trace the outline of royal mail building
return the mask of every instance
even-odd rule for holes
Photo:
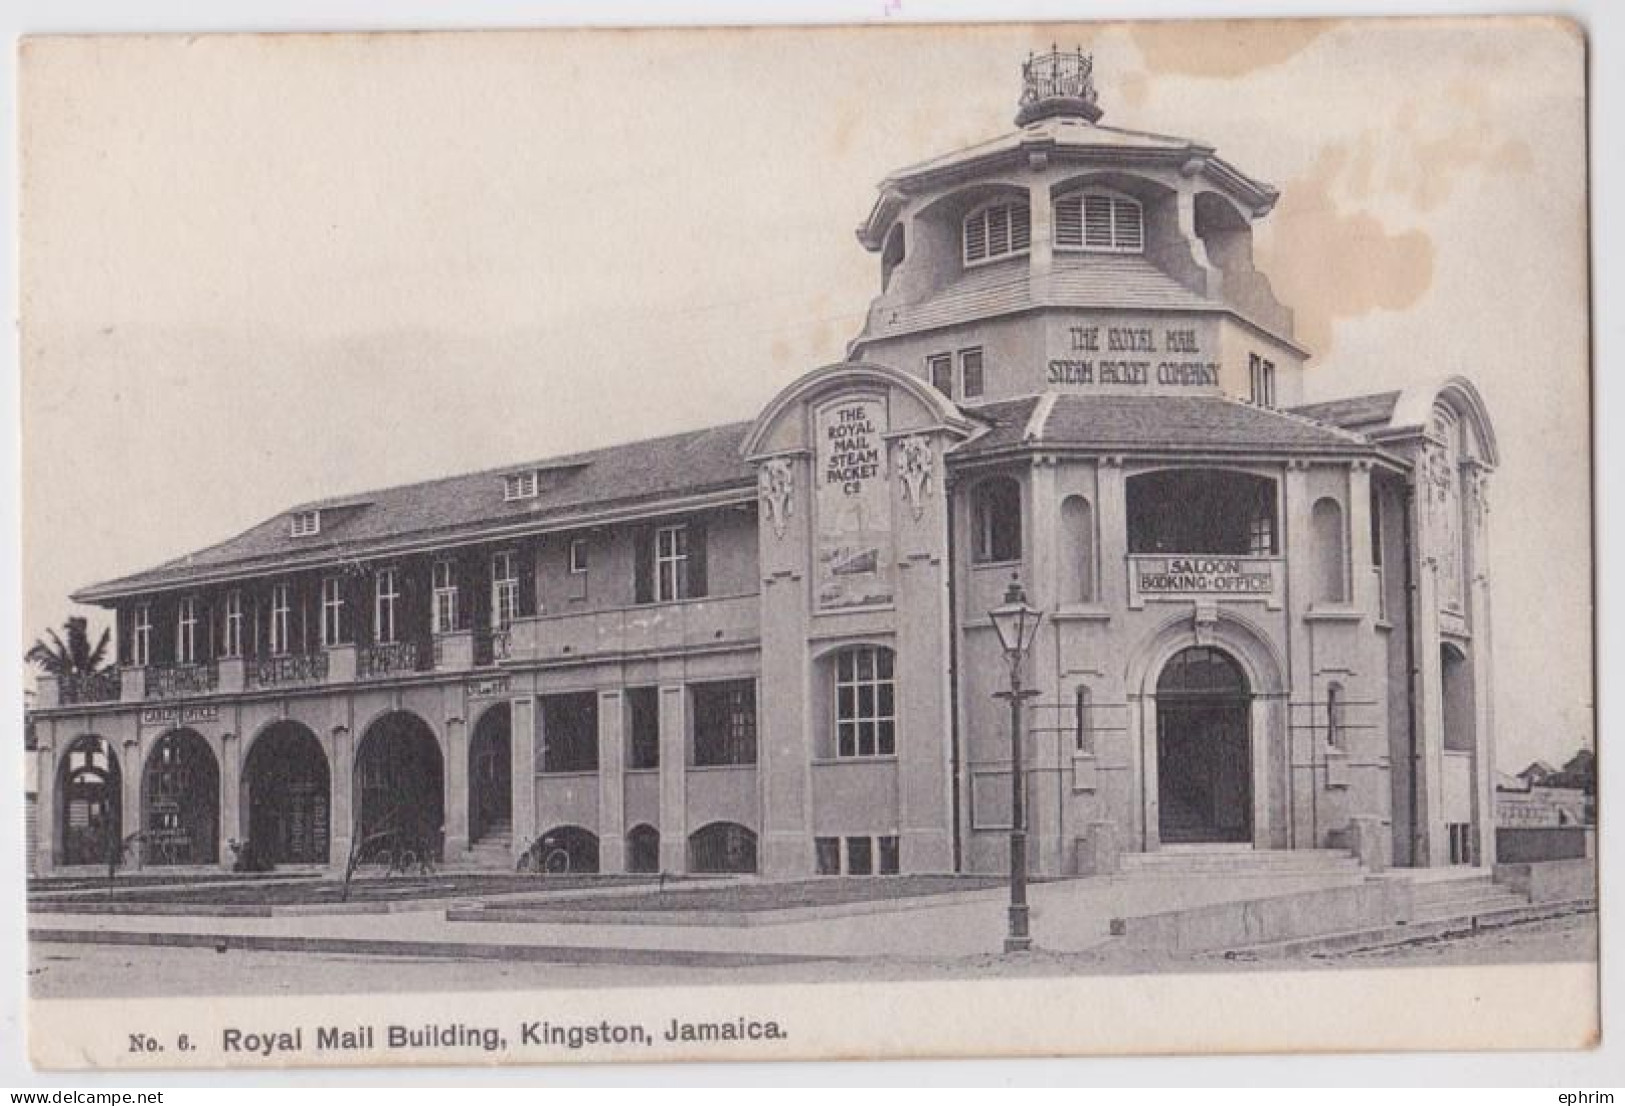
[[[1466,379],[1304,405],[1305,351],[1252,254],[1252,230],[1278,195],[1198,142],[1103,126],[1085,56],[1057,53],[1030,61],[1015,131],[887,177],[857,237],[879,260],[880,289],[846,360],[805,373],[747,422],[296,507],[226,542],[77,594],[116,613],[119,667],[107,677],[40,683],[37,722],[42,872],[98,862],[111,826],[139,842],[145,864],[220,865],[245,852],[275,865],[342,865],[357,841],[385,834],[418,842],[451,866],[506,868],[542,837],[578,870],[864,874],[1004,870],[1012,814],[1006,668],[987,615],[1015,576],[1046,617],[1024,675],[1039,694],[1025,714],[1026,806],[1032,869],[1051,875],[1114,872],[1122,855],[1175,845],[1350,850],[1370,868],[1493,860],[1491,638],[1485,489],[1498,455],[1484,404]]]

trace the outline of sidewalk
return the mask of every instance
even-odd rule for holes
[[[586,962],[741,964],[815,959],[930,958],[983,955],[1001,948],[1006,929],[1007,896],[998,888],[934,905],[913,901],[886,912],[754,926],[630,923],[608,914],[601,922],[448,921],[443,908],[390,914],[262,917],[115,915],[56,913],[30,915],[31,938],[43,941],[163,944],[404,955],[459,956]],[[1351,882],[1322,876],[1260,878],[1227,874],[1208,877],[1123,876],[1034,884],[1029,889],[1035,946],[1058,953],[1095,948],[1110,939],[1110,920],[1217,902],[1238,901]]]

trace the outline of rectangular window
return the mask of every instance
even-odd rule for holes
[[[1273,408],[1276,402],[1275,383],[1275,367],[1273,362],[1265,359],[1256,353],[1249,356],[1249,370],[1252,402],[1260,406]]]
[[[226,593],[224,604],[224,615],[221,656],[228,658],[234,658],[243,656],[243,640],[244,616],[241,591],[234,589]]]
[[[538,492],[538,473],[533,470],[526,472],[509,474],[504,477],[504,500],[509,501],[535,497]]]
[[[688,597],[688,531],[685,525],[658,528],[656,532],[655,567],[656,571],[656,602],[672,602]]]
[[[291,647],[290,627],[291,611],[291,586],[285,583],[273,585],[271,596],[271,603],[269,633],[270,652],[276,656],[288,655]]]
[[[149,604],[141,604],[135,607],[132,646],[133,653],[132,662],[135,667],[144,667],[150,663],[151,653],[151,613]]]
[[[185,665],[194,664],[197,659],[197,610],[195,598],[186,597],[179,600],[177,618],[176,663]]]
[[[1253,516],[1249,521],[1248,532],[1249,554],[1253,556],[1273,556],[1275,551],[1273,518],[1269,514],[1261,513]]]
[[[889,756],[895,754],[895,689],[893,671],[893,654],[889,649],[874,647],[859,647],[842,651],[836,657],[836,744],[837,757],[858,757]]]
[[[342,644],[344,638],[343,615],[344,601],[342,591],[342,581],[337,577],[327,577],[322,580],[321,591],[321,632],[322,644],[326,649]]]
[[[836,837],[817,837],[815,843],[816,875],[841,875],[840,839]]]
[[[869,837],[848,837],[845,839],[847,858],[847,874],[852,875],[873,875],[873,859],[872,842]]]
[[[379,644],[394,643],[397,639],[397,607],[400,597],[399,582],[397,569],[390,567],[378,570],[375,577],[374,637]]]
[[[633,769],[654,769],[659,767],[659,741],[660,737],[658,691],[655,686],[627,688],[626,695],[629,735],[629,747],[628,768]]]
[[[1450,863],[1456,865],[1472,864],[1470,823],[1451,823],[1447,826],[1449,841],[1449,849]]]
[[[569,573],[579,575],[588,572],[589,562],[589,552],[587,539],[577,538],[569,541],[568,554],[568,561]]]
[[[458,592],[454,563],[448,559],[435,562],[432,569],[432,608],[433,630],[437,635],[454,632],[458,627]]]
[[[291,517],[290,524],[290,535],[295,538],[313,536],[320,532],[320,510],[307,510],[294,513]]]
[[[694,685],[691,689],[694,740],[693,765],[699,767],[756,764],[757,743],[755,689],[751,680]]]
[[[1079,685],[1075,690],[1074,708],[1075,714],[1075,748],[1078,753],[1094,754],[1092,706],[1089,687]]]
[[[953,384],[953,360],[951,354],[942,354],[929,357],[927,363],[931,385],[944,395],[952,398],[954,393]]]
[[[878,874],[885,875],[894,875],[900,873],[900,861],[899,838],[894,835],[882,836],[877,839],[878,847]]]
[[[592,772],[598,769],[597,724],[597,693],[583,692],[542,697],[543,748],[542,773]]]
[[[983,351],[979,348],[959,351],[962,395],[966,400],[980,397],[984,393]]]
[[[507,629],[518,615],[519,593],[519,580],[515,555],[508,550],[493,555],[491,570],[491,620],[493,629]]]

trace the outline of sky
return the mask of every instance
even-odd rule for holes
[[[642,31],[32,40],[23,46],[20,120],[24,643],[73,612],[68,592],[217,541],[302,501],[750,417],[787,382],[842,355],[878,285],[878,262],[852,234],[890,170],[1011,130],[1022,57],[1054,41],[1092,51],[1106,124],[1203,139],[1241,170],[1282,189],[1276,211],[1256,225],[1257,256],[1309,348],[1308,399],[1363,393],[1460,372],[1479,385],[1494,420],[1503,462],[1491,488],[1497,744],[1502,767],[1564,757],[1591,734],[1590,521],[1583,46],[1565,23],[1380,22],[652,32]]]

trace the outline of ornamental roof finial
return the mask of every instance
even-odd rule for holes
[[[1023,84],[1016,121],[1021,126],[1050,116],[1080,116],[1093,124],[1104,114],[1097,104],[1097,94],[1093,80],[1093,59],[1078,46],[1071,52],[1059,51],[1053,43],[1047,54],[1030,54],[1022,68]]]

